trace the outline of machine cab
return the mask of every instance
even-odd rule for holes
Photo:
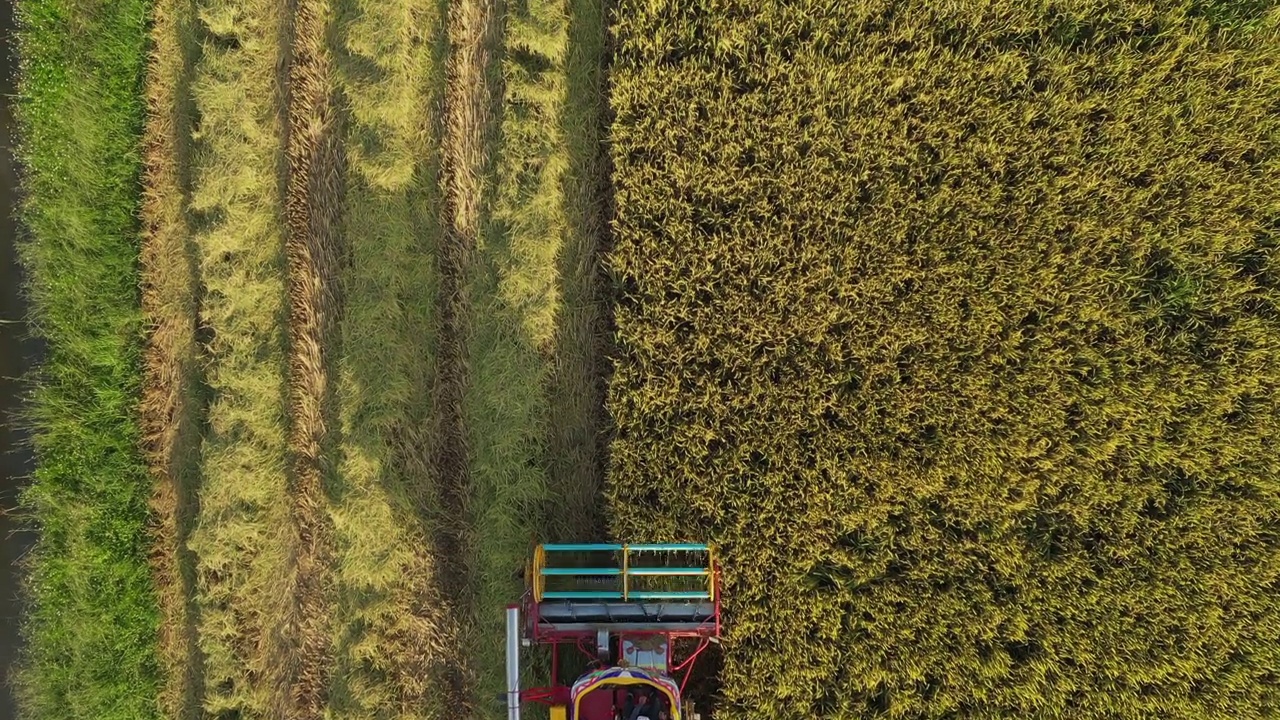
[[[640,669],[614,666],[591,672],[578,679],[571,691],[570,703],[566,708],[566,716],[583,720],[676,720],[680,718],[680,688],[674,681],[661,675]]]

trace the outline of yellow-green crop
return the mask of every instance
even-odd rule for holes
[[[726,628],[719,718],[1267,718],[1280,713],[1280,455],[1280,269],[1280,35],[1274,3],[1004,0],[990,3],[623,0],[617,10],[613,92],[617,246],[609,257],[617,285],[619,357],[608,400],[618,432],[611,448],[610,502],[621,537],[712,540],[724,547]]]

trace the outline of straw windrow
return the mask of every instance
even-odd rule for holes
[[[337,601],[334,617],[336,662],[329,702],[333,712],[348,718],[420,717],[456,718],[459,699],[450,690],[464,652],[460,643],[460,598],[443,588],[450,557],[436,550],[437,484],[430,460],[434,376],[438,364],[437,263],[441,235],[440,144],[446,55],[445,14],[438,0],[403,0],[390,6],[379,0],[353,0],[338,4],[339,51],[335,53],[335,73],[347,108],[345,180],[347,201],[342,226],[351,261],[342,272],[346,303],[341,322],[343,352],[338,362],[337,393],[341,416],[341,480],[334,495]]]
[[[481,534],[476,526],[477,509],[474,502],[464,401],[472,359],[468,355],[474,304],[467,288],[479,244],[491,150],[494,89],[490,64],[497,40],[498,20],[494,0],[458,0],[450,5],[447,29],[450,51],[444,107],[442,170],[444,226],[437,261],[439,284],[438,304],[439,340],[433,397],[432,468],[437,480],[432,518],[435,552],[448,560],[440,572],[444,591],[456,600],[461,626],[468,629],[468,645],[473,649],[457,659],[458,666],[445,679],[451,699],[467,715],[478,710],[476,651],[480,639],[470,631],[479,612],[475,583]]]
[[[205,291],[200,317],[210,336],[205,348],[211,397],[202,460],[204,475],[198,522],[189,544],[199,557],[200,639],[206,658],[206,713],[238,713],[244,717],[293,717],[295,703],[289,682],[297,665],[293,560],[298,552],[288,478],[288,368],[286,345],[287,306],[283,183],[287,53],[284,43],[292,36],[288,8],[273,0],[208,0],[199,7],[207,38],[192,87],[201,123],[194,165],[192,209],[197,215],[196,239]]]

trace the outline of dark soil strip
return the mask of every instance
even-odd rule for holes
[[[160,701],[166,717],[191,718],[199,716],[203,686],[203,656],[198,646],[198,608],[196,600],[196,560],[186,544],[197,512],[199,446],[203,433],[204,392],[198,360],[199,270],[187,209],[191,189],[189,136],[193,128],[194,106],[190,91],[191,75],[200,50],[195,35],[196,3],[180,0],[156,6],[153,28],[153,49],[147,81],[148,116],[144,139],[144,185],[141,252],[142,308],[148,326],[141,419],[146,457],[153,479],[153,549],[150,557],[162,616],[159,631],[159,652],[165,675]]]
[[[334,555],[325,481],[335,470],[332,460],[339,423],[334,415],[332,359],[339,336],[341,252],[339,225],[343,192],[341,129],[332,80],[327,0],[299,0],[297,7],[291,68],[287,148],[289,179],[286,198],[290,352],[289,373],[291,422],[292,494],[297,531],[295,599],[296,663],[289,674],[297,718],[322,718],[324,713],[333,658],[329,615],[333,602],[331,569]]]
[[[0,719],[17,717],[16,701],[12,696],[11,671],[19,657],[21,606],[18,589],[21,584],[18,562],[34,542],[34,534],[26,531],[20,519],[10,514],[17,504],[19,493],[34,466],[26,434],[18,424],[22,403],[22,379],[35,357],[36,345],[27,340],[24,319],[28,310],[21,292],[22,282],[15,249],[16,231],[13,212],[16,179],[10,153],[13,127],[8,99],[13,95],[14,57],[9,47],[13,17],[11,3],[4,3],[0,8]]]

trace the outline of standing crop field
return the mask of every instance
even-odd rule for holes
[[[707,538],[724,548],[727,629],[718,718],[1268,718],[1280,713],[1280,447],[1280,274],[1280,21],[1273,3],[1059,2],[623,2],[618,9],[613,83],[616,246],[608,258],[617,283],[620,358],[607,400],[618,429],[611,450],[609,502],[621,538]]]
[[[27,647],[15,684],[26,717],[136,720],[156,716],[154,699],[159,676],[156,646],[157,602],[148,568],[148,488],[136,411],[141,389],[142,324],[137,268],[139,145],[144,107],[140,90],[145,69],[147,2],[128,0],[110,3],[74,0],[24,0],[17,4],[21,66],[18,110],[20,146],[16,154],[23,172],[21,219],[28,233],[21,250],[33,312],[32,326],[46,348],[29,409],[38,468],[22,502],[40,537],[27,561],[30,606],[24,629]]]

